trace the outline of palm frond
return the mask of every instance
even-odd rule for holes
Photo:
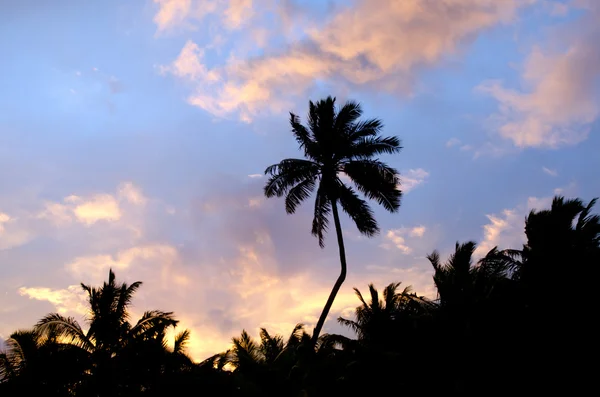
[[[301,124],[299,116],[295,115],[296,114],[290,112],[290,123],[292,128],[292,132],[301,149],[303,150],[306,157],[313,160],[317,160],[320,158],[320,154],[319,147],[314,140],[309,130],[305,126]]]
[[[398,187],[400,181],[398,171],[377,160],[362,159],[349,161],[343,164],[342,171],[347,174],[358,189],[368,198],[374,200],[384,207],[388,212],[396,212],[400,205],[400,201],[402,194]]]
[[[331,203],[322,185],[320,186],[317,191],[314,208],[314,214],[311,233],[318,238],[319,245],[322,249],[325,245],[324,240],[324,236],[328,228],[329,222],[328,218],[331,211]]]
[[[337,195],[342,208],[354,222],[358,230],[363,234],[370,237],[375,235],[379,232],[379,228],[374,216],[373,212],[367,202],[359,197],[353,189],[345,184],[340,180],[338,180],[338,193]]]
[[[350,352],[357,350],[359,346],[359,342],[356,340],[342,335],[336,334],[324,334],[319,338],[318,345],[318,354],[327,354],[325,355],[335,354],[339,353],[343,351]]]
[[[313,191],[316,185],[316,177],[312,178],[305,179],[299,183],[295,186],[291,188],[286,196],[285,203],[286,212],[289,214],[293,214],[295,212],[298,205],[309,197]]]
[[[179,333],[175,336],[174,347],[173,352],[177,354],[183,354],[185,350],[186,346],[189,342],[190,338],[191,335],[189,330],[185,329]]]
[[[239,337],[232,338],[233,346],[231,352],[230,363],[238,369],[244,369],[250,367],[250,368],[263,363],[264,358],[260,353],[259,347],[244,329]]]
[[[377,136],[381,131],[383,127],[383,122],[378,119],[370,119],[361,121],[354,124],[350,132],[350,139],[352,142],[356,142],[362,138],[369,137]]]
[[[353,145],[349,157],[352,159],[368,159],[383,154],[394,154],[399,152],[402,148],[400,139],[394,136],[390,137],[367,136],[358,139]]]
[[[123,283],[120,288],[118,294],[118,301],[116,309],[116,316],[123,322],[127,320],[129,316],[127,308],[130,306],[134,294],[141,286],[143,282],[137,281],[128,286],[127,284]]]
[[[300,159],[285,159],[279,163],[266,167],[265,174],[270,176],[264,187],[265,196],[269,198],[274,196],[281,197],[285,195],[290,189],[299,183],[307,179],[314,179],[319,175],[320,171],[319,165],[313,161]]]
[[[336,99],[330,96],[325,99],[320,100],[315,104],[309,102],[309,127],[316,141],[323,150],[324,153],[330,152],[333,148],[333,135],[336,131],[334,129],[334,125],[336,114],[335,103]]]
[[[50,313],[42,318],[35,326],[34,330],[42,335],[54,334],[58,338],[64,338],[71,344],[90,352],[94,349],[94,344],[83,331],[77,321],[71,317],[65,317],[57,313]]]
[[[347,327],[351,329],[358,334],[361,330],[361,326],[357,322],[353,320],[349,320],[342,317],[338,317],[337,321],[342,325]]]
[[[362,115],[362,109],[361,105],[357,102],[349,100],[345,103],[338,112],[335,120],[334,129],[340,133],[348,133],[354,126],[355,121]]]
[[[137,323],[133,326],[129,332],[129,338],[155,338],[160,334],[164,333],[167,328],[176,327],[179,321],[175,319],[172,312],[165,312],[158,310],[154,310],[150,311],[146,311]]]

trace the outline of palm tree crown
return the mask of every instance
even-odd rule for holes
[[[328,216],[331,212],[333,202],[339,202],[342,208],[352,219],[360,232],[368,236],[376,234],[379,229],[370,207],[366,201],[359,197],[355,189],[342,181],[342,175],[346,175],[353,183],[357,190],[363,193],[367,198],[375,200],[387,210],[394,213],[400,206],[401,195],[398,172],[375,157],[382,154],[392,154],[401,151],[400,140],[396,137],[379,137],[383,124],[379,119],[358,120],[362,114],[361,105],[349,100],[338,112],[335,106],[335,98],[329,97],[316,103],[309,101],[308,127],[302,125],[298,116],[290,112],[290,122],[294,136],[304,152],[305,159],[285,159],[267,168],[265,173],[271,175],[264,189],[266,197],[285,197],[286,213],[293,214],[301,202],[307,199],[316,188],[312,234],[318,237],[320,246],[324,247],[324,234],[328,227]]]

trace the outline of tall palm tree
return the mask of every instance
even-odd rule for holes
[[[93,382],[101,395],[116,395],[115,387],[120,387],[117,379],[135,372],[135,365],[130,365],[132,358],[139,359],[150,351],[161,355],[163,351],[165,330],[176,327],[178,321],[174,319],[173,313],[156,310],[146,311],[135,324],[130,323],[128,309],[134,294],[143,283],[137,282],[130,285],[123,283],[117,285],[115,275],[110,269],[108,281],[99,288],[81,284],[82,289],[88,294],[89,312],[86,320],[89,326],[87,333],[74,318],[63,316],[57,313],[51,313],[42,318],[35,327],[35,331],[41,335],[54,337],[80,349],[87,354],[93,364],[91,371]],[[183,347],[184,336],[180,336],[179,349]]]
[[[339,109],[335,107],[335,98],[329,97],[316,103],[309,101],[308,126],[304,126],[297,115],[290,113],[290,122],[293,134],[304,154],[305,159],[285,159],[269,167],[264,172],[270,176],[264,188],[265,197],[285,196],[285,206],[287,214],[293,214],[301,202],[309,198],[316,188],[312,234],[317,237],[320,247],[324,248],[324,235],[329,225],[329,214],[333,215],[337,237],[341,267],[340,275],[335,283],[314,330],[311,341],[315,344],[337,294],[346,277],[347,269],[345,250],[337,204],[352,218],[361,234],[372,236],[379,232],[378,225],[367,202],[358,195],[357,190],[377,202],[390,212],[396,212],[400,207],[399,173],[376,157],[382,154],[392,154],[401,151],[400,140],[396,137],[379,137],[383,124],[379,119],[358,120],[362,114],[361,105],[350,100]],[[343,181],[343,174],[353,182],[354,188]]]

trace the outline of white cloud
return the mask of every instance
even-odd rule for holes
[[[72,285],[64,289],[54,289],[43,287],[23,287],[19,288],[18,293],[22,296],[26,296],[32,299],[49,302],[55,306],[57,312],[64,315],[67,314],[73,314],[84,315],[88,312],[86,298],[84,293],[79,285]]]
[[[426,227],[422,225],[414,227],[410,230],[410,236],[415,237],[423,237],[424,234],[426,230]]]
[[[0,232],[1,234],[4,230],[4,228],[3,224],[8,223],[11,219],[12,218],[8,215],[4,213],[0,212]]]
[[[597,120],[600,113],[600,106],[596,82],[600,77],[600,49],[598,42],[600,35],[600,26],[597,22],[600,12],[600,8],[596,5],[589,9],[586,16],[573,22],[563,31],[562,36],[570,36],[570,41],[566,49],[556,49],[552,50],[535,47],[530,53],[522,71],[523,90],[507,89],[500,81],[489,81],[479,85],[478,90],[493,96],[499,103],[499,112],[493,117],[499,124],[498,131],[501,136],[512,141],[516,147],[533,147],[557,148],[562,146],[578,144],[587,138],[592,123]]]
[[[488,251],[497,246],[501,249],[512,248],[519,249],[525,241],[524,225],[526,217],[531,210],[541,210],[548,209],[552,202],[553,197],[528,197],[526,205],[520,205],[512,209],[505,209],[499,214],[488,214],[486,216],[490,222],[483,226],[483,240],[479,243],[474,255],[480,257],[485,255]]]
[[[446,142],[446,147],[450,148],[451,147],[456,146],[460,144],[461,144],[461,140],[457,138],[454,137],[450,139]]]
[[[73,215],[72,210],[69,206],[60,203],[50,202],[46,202],[44,205],[44,210],[37,214],[37,218],[41,219],[45,219],[51,222],[57,226],[62,226],[71,223],[73,220]]]
[[[261,174],[249,174],[248,177],[252,179],[261,178],[264,176]]]
[[[118,201],[116,200],[114,196],[107,194],[100,194],[92,197],[88,200],[84,200],[80,198],[74,199],[78,204],[73,210],[76,218],[81,222],[87,225],[92,225],[99,221],[118,221],[121,217],[121,212]]]
[[[119,187],[118,192],[119,198],[123,199],[134,205],[138,205],[142,206],[146,204],[147,198],[143,194],[141,190],[130,182],[125,182],[127,183],[122,183]]]
[[[520,248],[524,240],[524,222],[525,216],[524,212],[517,209],[504,209],[500,215],[492,214],[486,215],[490,223],[483,225],[484,234],[483,239],[478,245],[475,251],[475,256],[479,257],[483,256],[497,245],[499,249],[512,248]]]
[[[387,249],[395,248],[401,251],[402,253],[407,255],[413,253],[413,248],[409,245],[407,241],[407,237],[422,238],[426,231],[426,226],[421,225],[410,228],[406,228],[392,229],[387,231],[385,235],[385,239],[389,241],[389,243],[384,243],[380,245],[382,248]]]
[[[542,167],[543,172],[549,175],[554,177],[558,176],[558,172],[554,169],[550,169],[546,167]]]
[[[48,201],[44,203],[44,209],[35,215],[35,218],[48,220],[56,226],[63,227],[68,225],[75,220],[88,226],[91,226],[101,221],[110,222],[116,222],[121,220],[123,216],[122,203],[128,203],[137,206],[143,206],[149,201],[140,189],[131,182],[124,182],[119,185],[116,195],[104,193],[84,197],[76,195],[71,195],[64,198],[62,203]]]
[[[407,193],[412,190],[424,183],[430,174],[422,168],[416,169],[410,169],[402,174],[400,179],[401,181],[400,189],[405,193]]]

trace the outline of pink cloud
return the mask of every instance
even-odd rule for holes
[[[534,47],[527,59],[522,71],[523,90],[506,89],[500,81],[488,81],[479,86],[479,90],[495,98],[499,104],[499,111],[493,118],[498,124],[498,132],[502,137],[512,141],[516,147],[540,147],[553,148],[580,143],[588,137],[591,124],[600,116],[600,102],[595,82],[600,78],[600,48],[597,43],[600,36],[600,25],[596,22],[600,16],[598,4],[590,3],[585,17],[565,27],[561,35],[570,37],[570,41],[566,49],[551,50]]]
[[[283,48],[261,48],[266,55],[252,58],[229,58],[226,63],[209,68],[203,63],[201,47],[195,42],[188,42],[176,60],[165,69],[188,82],[192,90],[188,102],[218,116],[237,114],[243,121],[249,121],[261,111],[280,112],[289,108],[296,97],[314,87],[317,82],[324,81],[341,87],[356,86],[381,89],[396,93],[408,93],[418,67],[438,64],[447,56],[457,52],[480,32],[499,23],[509,22],[520,7],[530,4],[534,0],[447,0],[442,2],[425,0],[398,1],[392,0],[362,0],[351,6],[340,8],[338,12],[321,25],[308,24],[304,31],[304,40],[288,41]],[[186,72],[181,74],[181,64],[186,64]],[[247,2],[239,2],[240,7]]]

